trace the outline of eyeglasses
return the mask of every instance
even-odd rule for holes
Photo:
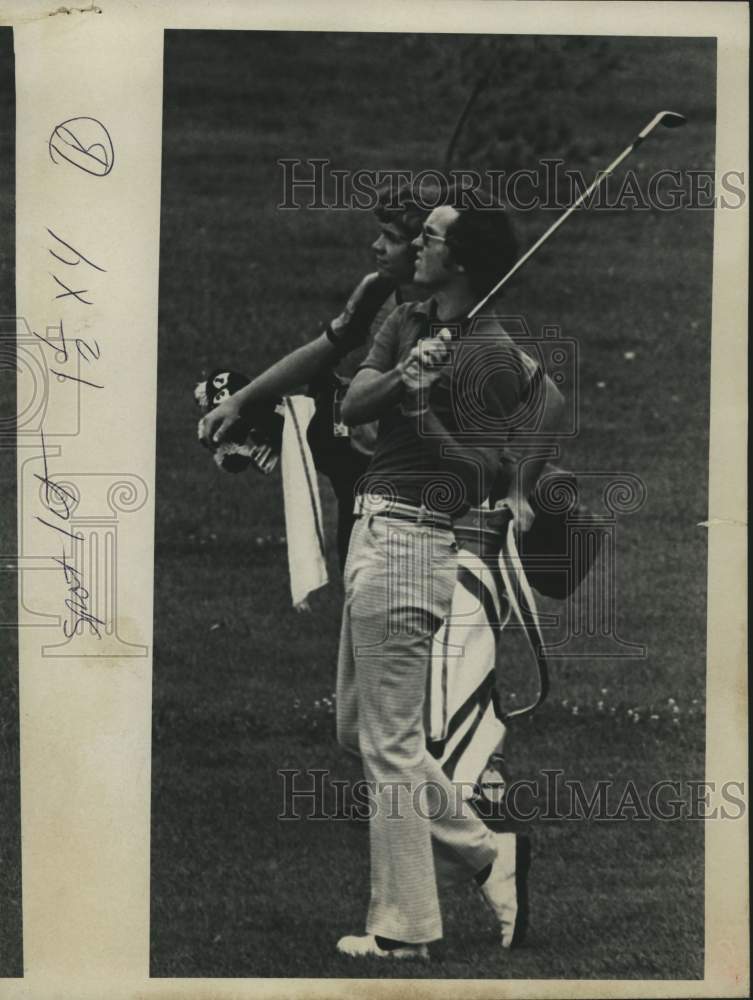
[[[432,233],[427,231],[425,227],[422,227],[420,235],[423,247],[428,247],[430,240],[446,243],[447,242],[445,237]]]

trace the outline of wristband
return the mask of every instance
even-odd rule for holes
[[[347,342],[343,334],[338,335],[334,330],[331,323],[327,323],[322,331],[330,344],[334,349],[334,357],[329,364],[337,365],[353,348]]]

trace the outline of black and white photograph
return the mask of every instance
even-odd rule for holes
[[[487,0],[357,3],[329,0],[52,4],[6,0],[0,14],[0,996],[9,1000],[376,996],[733,997],[749,995],[746,544],[748,8],[740,3],[623,4]]]
[[[149,947],[152,978],[269,978],[701,981],[705,957],[705,821],[745,822],[745,779],[706,786],[707,602],[712,291],[715,211],[745,211],[744,175],[716,170],[717,46],[713,37],[503,33],[493,34],[267,30],[165,30],[156,441]]]

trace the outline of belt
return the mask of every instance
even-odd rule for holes
[[[417,506],[393,500],[387,497],[369,494],[361,494],[356,497],[353,514],[357,517],[372,515],[411,522],[452,531],[453,521],[448,514],[431,510],[423,506]]]

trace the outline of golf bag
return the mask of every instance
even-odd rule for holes
[[[277,399],[266,405],[256,405],[249,410],[242,438],[225,442],[216,447],[213,452],[214,461],[224,471],[235,473],[243,471],[250,465],[258,471],[266,475],[272,472],[279,460],[282,444],[284,407],[282,399]],[[250,383],[249,377],[224,367],[214,369],[203,381],[197,384],[194,391],[194,397],[203,414],[208,413],[231,395]]]
[[[508,780],[503,748],[509,720],[534,712],[548,693],[548,668],[534,598],[515,544],[511,512],[494,513],[495,526],[488,526],[489,511],[475,510],[471,522],[456,526],[455,533],[459,548],[457,581],[449,615],[434,636],[425,717],[428,750],[441,764],[447,776],[462,787],[463,795],[481,807],[485,802],[497,805],[502,800]],[[502,709],[496,683],[496,667],[501,633],[512,615],[525,634],[538,672],[538,693],[533,703],[505,713]]]

